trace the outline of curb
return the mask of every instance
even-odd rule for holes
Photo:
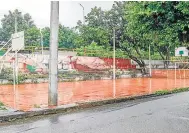
[[[35,110],[36,111],[20,112],[16,112],[12,114],[4,115],[0,116],[0,123],[11,122],[19,119],[32,118],[30,117],[43,116],[52,114],[63,113],[70,112],[74,111],[88,108],[98,106],[106,105],[108,104],[119,103],[133,100],[142,99],[156,97],[162,97],[166,95],[170,95],[173,93],[169,94],[171,93],[163,95],[150,94],[137,96],[126,97],[118,98],[113,98],[105,100],[93,101],[87,102],[83,102],[67,105],[59,106],[55,108],[49,109],[50,108]]]

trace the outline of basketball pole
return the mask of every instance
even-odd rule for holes
[[[48,101],[48,105],[51,106],[57,106],[58,100],[58,92],[57,94],[58,88],[58,80],[57,76],[58,72],[58,40],[59,22],[59,1],[51,1],[51,8],[50,25],[50,51],[49,68],[49,84]]]
[[[16,49],[15,54],[15,76],[16,82],[18,85],[18,51]],[[15,14],[15,33],[17,33],[17,14]]]
[[[15,73],[15,60],[13,60],[13,66],[12,64],[13,72],[13,78],[14,92],[14,107],[16,107],[16,99],[15,101],[16,93],[16,86]]]
[[[44,57],[43,50],[43,36],[41,28],[40,27],[40,31],[41,41],[40,39],[41,46],[42,50],[41,48],[42,57]]]

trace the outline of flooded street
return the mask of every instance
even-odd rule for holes
[[[89,81],[67,82],[62,82],[58,84],[58,104],[60,105],[78,102],[90,101],[97,100],[101,100],[111,98],[116,98],[130,96],[134,96],[146,94],[150,94],[159,90],[170,90],[176,88],[186,87],[189,86],[189,79],[179,79],[155,78],[131,78],[129,79],[118,79],[114,81],[110,80],[97,80]],[[40,107],[46,107],[48,102],[48,83],[42,83],[38,84],[19,84],[14,91],[13,85],[0,85],[0,100],[6,105],[15,109],[20,110],[28,111],[33,108]]]
[[[140,99],[124,102],[114,104],[110,104],[102,106],[94,107],[66,114],[59,114],[42,117],[34,119],[20,121],[7,124],[0,126],[1,133],[188,133],[189,129],[189,117],[188,102],[189,92],[182,92],[184,93],[175,94],[167,96],[163,96],[154,98],[148,98]]]

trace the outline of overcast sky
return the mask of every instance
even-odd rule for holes
[[[35,1],[31,0],[11,0],[13,1],[7,0],[2,0],[0,6],[0,20],[3,16],[3,14],[7,14],[9,9],[10,10],[18,9],[24,13],[28,13],[31,15],[37,26],[43,28],[41,27],[49,26],[50,24],[49,19],[50,21],[50,2],[48,1],[43,1],[39,0]],[[95,6],[100,7],[105,10],[107,10],[111,8],[113,3],[113,1],[60,1],[60,23],[61,23],[66,26],[71,27],[76,26],[77,21],[79,20],[83,20],[82,13],[82,9],[80,5],[77,3],[81,3],[85,8],[85,15]]]

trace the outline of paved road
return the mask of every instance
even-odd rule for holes
[[[161,98],[148,99],[132,101],[123,103],[108,105],[103,106],[67,114],[63,114],[55,115],[44,118],[33,120],[25,121],[8,125],[0,126],[0,133],[189,133],[189,92],[185,92]]]

